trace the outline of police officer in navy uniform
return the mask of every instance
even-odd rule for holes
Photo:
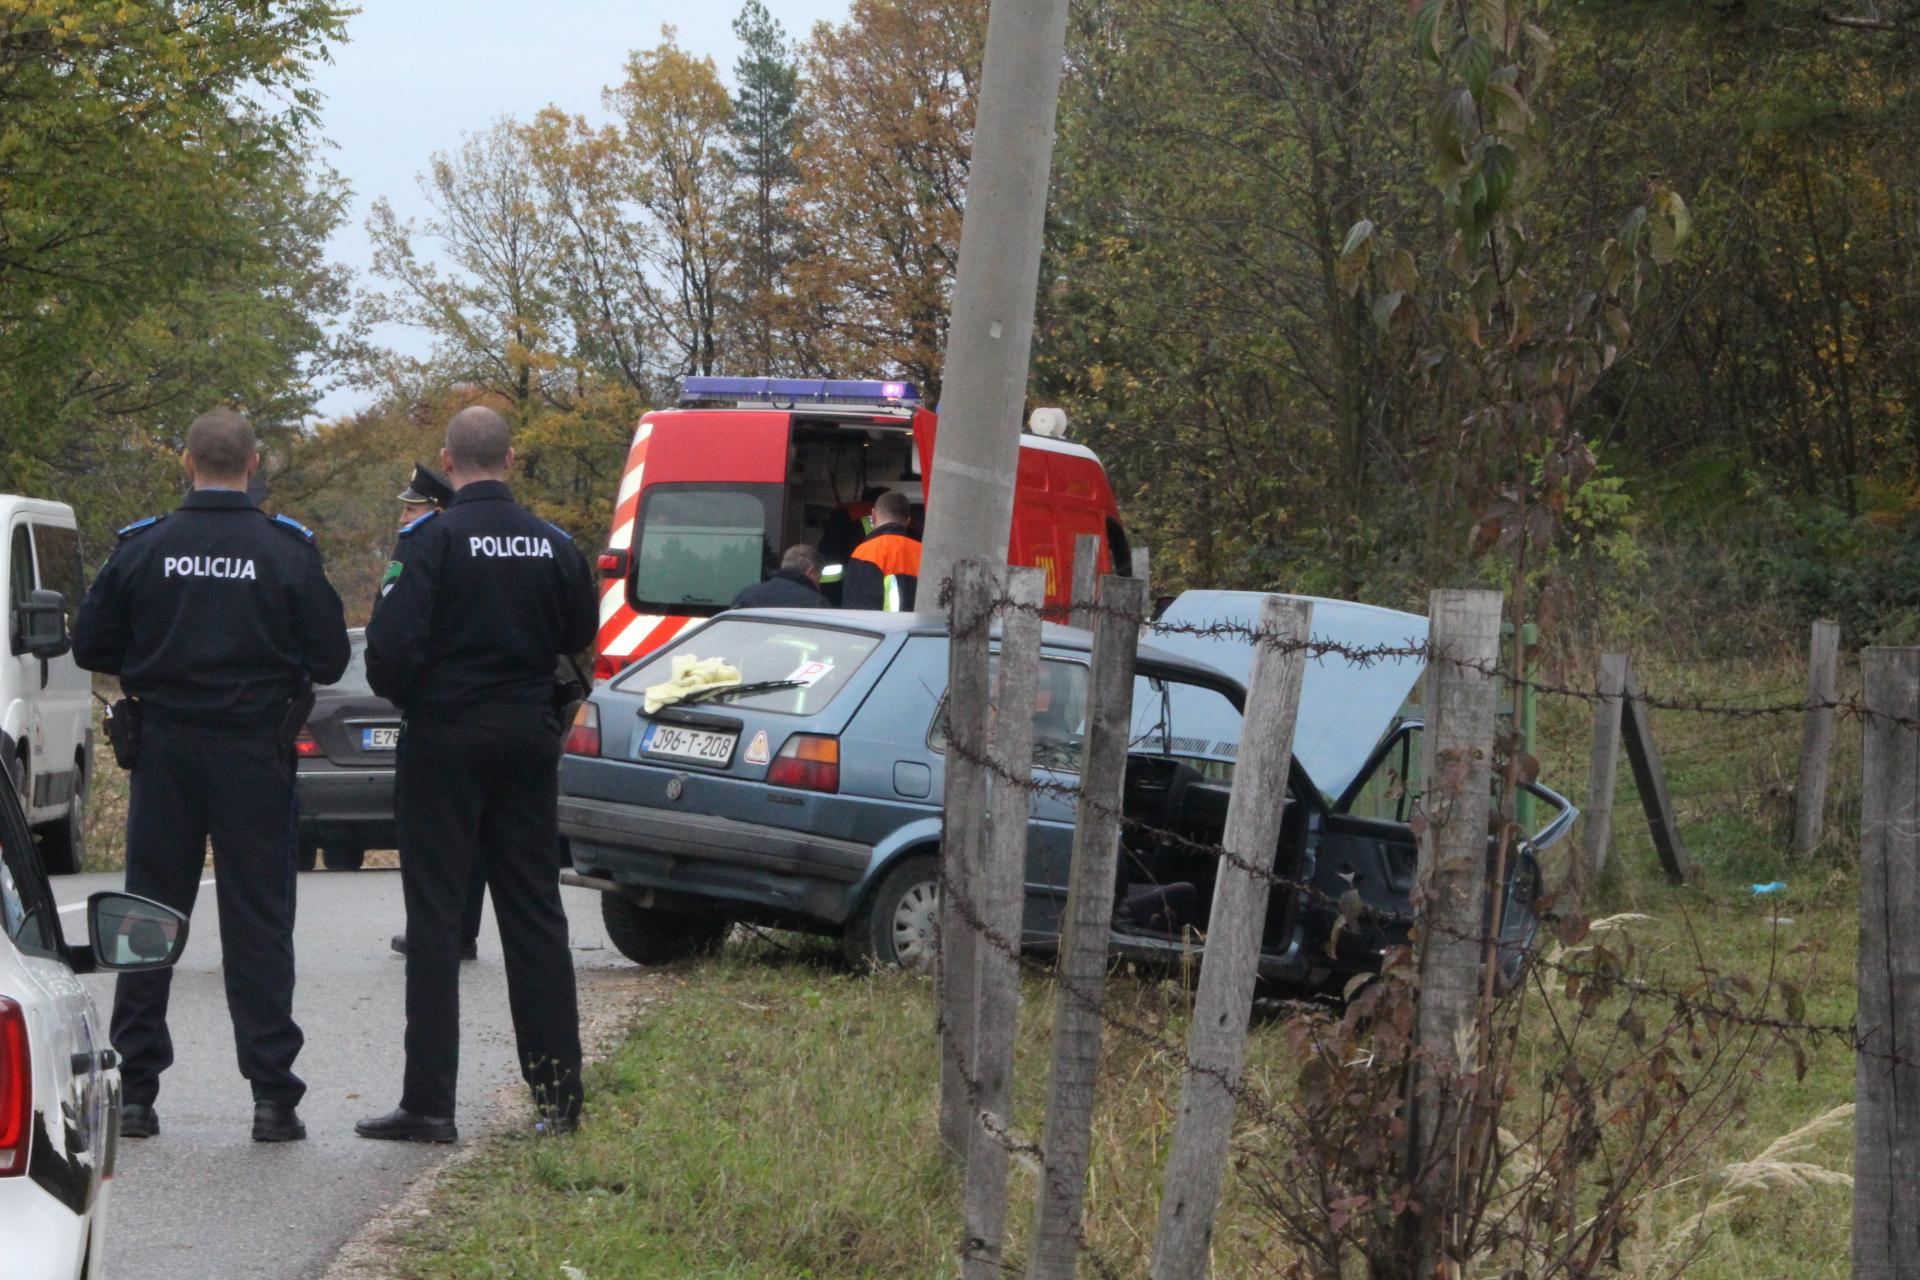
[[[597,598],[587,562],[565,533],[516,504],[504,480],[514,461],[505,418],[477,405],[450,420],[440,460],[456,494],[444,514],[429,514],[403,531],[366,636],[368,675],[374,690],[404,711],[397,777],[402,882],[407,911],[405,1072],[399,1109],[355,1126],[362,1137],[425,1142],[455,1141],[460,921],[471,869],[482,848],[501,938],[520,1066],[547,1132],[574,1129],[582,1098],[576,988],[557,876],[557,773],[561,728],[555,695],[556,658],[586,649],[598,628]]]
[[[183,463],[194,489],[174,513],[128,525],[77,614],[72,636],[75,659],[87,670],[118,675],[140,729],[127,827],[126,889],[186,912],[192,911],[210,836],[226,989],[241,1073],[253,1086],[253,1139],[277,1143],[306,1136],[295,1109],[306,1088],[292,1068],[304,1039],[293,1019],[296,809],[293,741],[311,685],[335,683],[346,669],[350,653],[341,600],[327,579],[310,531],[286,517],[265,517],[246,492],[260,461],[253,428],[240,413],[218,408],[191,423]],[[110,1038],[122,1061],[122,1136],[146,1138],[159,1132],[155,1106],[161,1073],[174,1061],[166,1017],[172,972],[163,970],[119,977]]]

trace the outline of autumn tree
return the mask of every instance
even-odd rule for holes
[[[952,280],[955,271],[987,11],[986,0],[855,0],[844,25],[820,24],[802,46],[801,114],[808,123],[797,149],[797,258],[790,274],[798,326],[813,336],[817,363],[843,374],[901,373],[919,382],[925,394],[937,398]]]
[[[447,377],[500,395],[519,413],[528,412],[548,394],[565,395],[565,379],[553,380],[563,320],[556,285],[563,254],[559,235],[540,192],[525,135],[512,121],[504,119],[465,139],[455,152],[434,154],[419,182],[432,213],[422,224],[400,219],[384,197],[375,201],[366,226],[374,248],[374,271],[396,287],[374,300],[375,318],[420,329],[435,340],[434,364]]]
[[[603,96],[618,120],[619,144],[605,153],[620,181],[649,222],[652,234],[641,246],[655,272],[659,333],[672,350],[675,373],[717,373],[733,336],[733,317],[727,313],[725,290],[734,248],[728,229],[733,177],[726,148],[733,106],[710,58],[696,58],[678,47],[672,27],[664,27],[661,45],[629,55],[625,79]]]

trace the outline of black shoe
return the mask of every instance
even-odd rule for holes
[[[293,1106],[271,1101],[258,1101],[255,1106],[251,1137],[257,1142],[283,1142],[303,1140],[308,1135]]]
[[[477,939],[469,939],[463,943],[460,949],[460,956],[463,961],[477,961],[478,956],[477,947]],[[405,935],[393,935],[390,940],[390,948],[395,952],[404,956],[409,952]]]
[[[122,1103],[119,1136],[127,1138],[145,1138],[158,1135],[160,1127],[156,1112],[151,1104]]]
[[[388,1114],[356,1123],[355,1131],[358,1136],[369,1139],[429,1143],[454,1143],[458,1138],[455,1122],[451,1117],[441,1118],[416,1115],[403,1109],[396,1109]]]

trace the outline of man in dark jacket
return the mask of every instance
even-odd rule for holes
[[[911,507],[906,495],[896,490],[882,494],[873,506],[876,526],[871,534],[856,547],[846,565],[842,593],[842,608],[910,612],[914,607],[921,556],[921,541],[910,531]]]
[[[140,728],[128,812],[125,888],[184,912],[192,912],[211,838],[226,990],[241,1070],[255,1096],[253,1139],[277,1143],[306,1137],[296,1109],[306,1087],[292,1069],[304,1038],[293,1018],[296,806],[293,737],[311,704],[310,686],[338,681],[351,655],[340,598],[329,583],[310,531],[285,516],[265,516],[246,493],[261,463],[253,427],[234,410],[215,409],[190,424],[183,463],[194,489],[174,513],[129,524],[78,612],[72,635],[74,658],[83,669],[118,676],[133,705],[115,709]],[[167,1022],[171,971],[121,974],[115,993],[111,1040],[122,1061],[122,1136],[146,1138],[160,1131],[155,1106],[162,1074],[175,1059]]]
[[[557,769],[561,733],[554,676],[556,659],[590,645],[598,622],[597,597],[588,563],[566,534],[515,503],[505,480],[515,460],[504,417],[478,405],[453,417],[440,458],[456,494],[444,514],[429,514],[402,531],[367,633],[367,671],[372,689],[404,712],[396,775],[402,889],[407,911],[405,1071],[399,1109],[355,1126],[368,1139],[453,1142],[459,1031],[458,989],[461,916],[472,868],[481,851],[504,950],[508,997],[523,1074],[549,1132],[573,1129],[581,1105],[580,1049],[575,981],[557,875]]]
[[[802,543],[789,547],[783,555],[780,568],[764,581],[742,589],[732,601],[731,608],[781,607],[804,608],[829,608],[832,603],[818,590],[825,561],[812,545]]]

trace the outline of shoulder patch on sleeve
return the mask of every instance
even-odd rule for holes
[[[122,540],[136,535],[155,525],[166,517],[162,516],[152,516],[134,522],[118,530],[116,536]]]
[[[276,514],[271,518],[274,524],[307,540],[311,541],[315,536],[312,530],[299,522],[284,514]]]
[[[398,536],[403,537],[413,533],[440,514],[438,508],[429,511],[402,527],[399,531]]]

